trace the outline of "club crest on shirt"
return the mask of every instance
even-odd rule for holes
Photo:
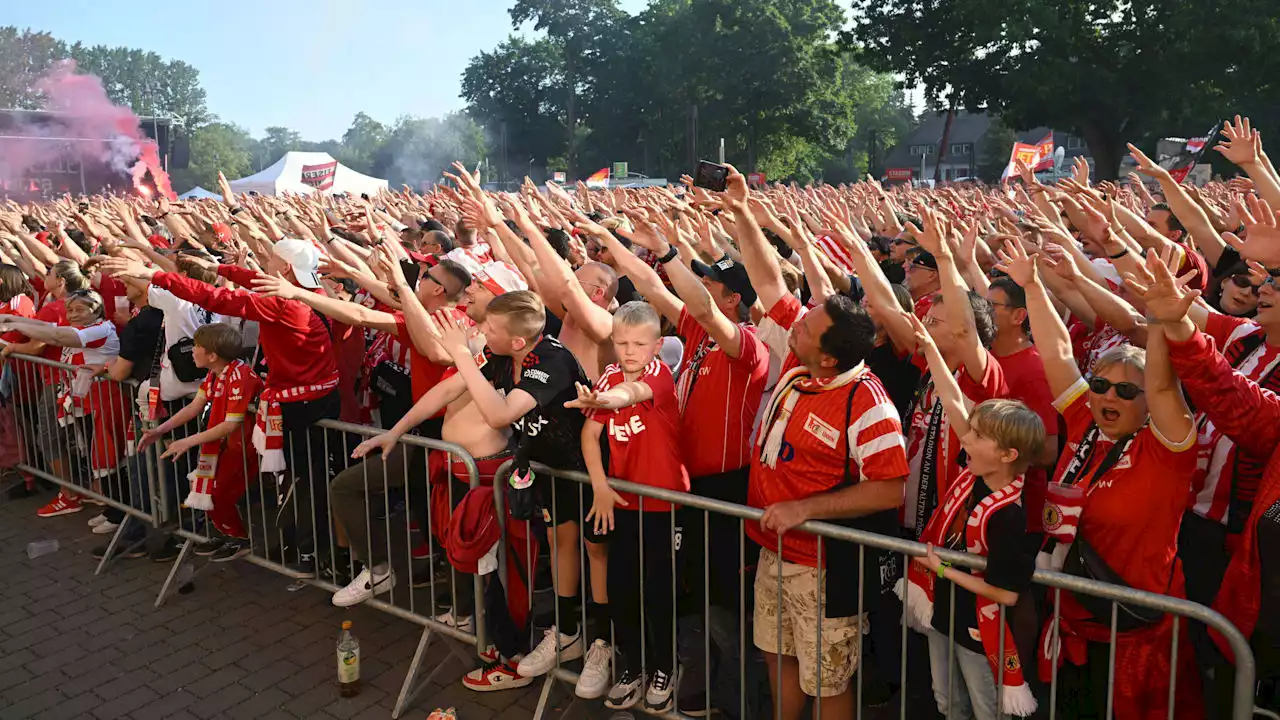
[[[830,448],[836,449],[839,439],[839,431],[835,428],[812,413],[807,416],[804,426],[805,431],[813,435]]]

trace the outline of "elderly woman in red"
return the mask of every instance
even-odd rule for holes
[[[1070,339],[1040,279],[1037,258],[1028,258],[1021,248],[1007,245],[1005,271],[1025,289],[1032,329],[1055,403],[1065,420],[1067,444],[1046,497],[1044,524],[1047,542],[1041,565],[1150,592],[1185,598],[1183,574],[1176,555],[1177,536],[1196,465],[1194,422],[1171,370],[1162,336],[1149,341],[1151,356],[1132,346],[1117,347],[1100,356],[1089,379],[1082,378],[1073,357]],[[1047,681],[1053,669],[1051,657],[1083,669],[1063,668],[1058,693],[1064,704],[1077,703],[1081,714],[1104,713],[1107,705],[1107,670],[1111,641],[1111,604],[1063,592],[1059,619],[1047,626],[1041,642],[1040,675]],[[1115,644],[1114,712],[1118,720],[1151,720],[1168,717],[1174,617],[1143,613],[1140,608],[1119,607]],[[1200,682],[1184,626],[1181,630],[1174,717],[1203,718]]]
[[[1174,368],[1193,404],[1242,449],[1268,459],[1248,521],[1244,526],[1240,547],[1233,553],[1214,606],[1248,638],[1258,663],[1258,678],[1271,688],[1272,695],[1257,698],[1257,704],[1273,711],[1280,707],[1274,694],[1275,682],[1280,675],[1280,617],[1275,612],[1261,613],[1261,607],[1280,605],[1280,398],[1234,370],[1216,348],[1212,338],[1197,329],[1186,313],[1198,294],[1180,289],[1164,265],[1154,258],[1147,259],[1152,278],[1144,278],[1142,284],[1130,281],[1145,299],[1149,312],[1159,320],[1167,339]],[[1221,636],[1210,633],[1228,659],[1234,662],[1234,654]],[[1278,278],[1273,274],[1265,281],[1273,293],[1277,290]]]

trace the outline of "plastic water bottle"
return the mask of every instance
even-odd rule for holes
[[[341,697],[353,697],[359,694],[361,689],[360,672],[360,652],[358,642],[351,632],[352,621],[342,621],[342,631],[339,637],[336,650],[338,674],[338,683]]]
[[[27,547],[27,554],[30,559],[34,559],[57,551],[59,548],[59,543],[57,539],[50,539],[48,540],[40,540],[29,543]]]

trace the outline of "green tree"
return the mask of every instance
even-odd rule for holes
[[[13,26],[2,26],[0,30],[0,108],[39,109],[42,105],[42,97],[33,89],[37,79],[56,61],[66,56],[65,44],[47,33],[21,30]]]
[[[353,169],[367,173],[371,171],[374,157],[383,144],[387,141],[388,131],[383,124],[373,119],[363,112],[358,112],[354,119],[351,126],[344,134],[336,153],[329,151]]]
[[[196,128],[213,119],[206,105],[206,93],[200,85],[198,70],[182,61],[164,59],[156,53],[127,47],[87,46],[77,42],[68,49],[68,55],[77,62],[77,70],[100,77],[109,99],[118,104],[126,106],[139,115],[170,118],[177,127]]]
[[[264,136],[260,141],[260,148],[262,155],[262,163],[264,167],[273,164],[290,151],[299,150],[303,142],[301,135],[296,131],[280,126],[266,127]]]
[[[588,88],[590,74],[583,70],[591,67],[612,37],[618,24],[626,15],[617,6],[616,0],[518,0],[509,12],[515,27],[532,22],[535,30],[544,31],[549,39],[557,45],[563,58],[563,83],[561,89],[564,94],[565,122],[567,133],[567,168],[571,175],[576,173],[578,129],[578,95]]]
[[[552,157],[563,154],[569,142],[566,133],[564,95],[560,90],[563,80],[563,62],[561,52],[554,42],[544,39],[530,41],[513,36],[491,52],[482,52],[470,61],[462,76],[462,96],[468,103],[468,113],[486,127],[497,151],[498,175],[506,178],[523,176],[532,161],[546,165]]]
[[[217,186],[217,174],[220,169],[231,180],[251,174],[254,170],[254,159],[251,149],[254,142],[246,130],[234,124],[215,122],[199,127],[192,133],[190,141],[191,146],[190,163],[187,168],[173,171],[171,175],[175,191],[184,192],[198,185],[216,191]]]
[[[882,3],[877,0],[853,0],[855,26],[845,38],[875,68],[904,74],[907,83],[922,83],[933,100],[972,110],[988,110],[1018,129],[1044,125],[1074,132],[1086,139],[1101,178],[1114,178],[1125,152],[1124,142],[1163,132],[1188,132],[1185,118],[1204,114],[1206,105],[1216,106],[1213,112],[1227,114],[1234,98],[1257,96],[1259,84],[1269,93],[1280,58],[1280,38],[1273,9],[1256,0],[1226,0],[1216,3],[1188,2],[1132,3],[1121,0],[1018,0],[1012,3],[993,0],[955,0],[944,3],[922,0]]]
[[[452,113],[442,118],[421,118],[406,116],[399,118],[374,156],[371,170],[374,175],[388,179],[393,188],[405,184],[420,189],[423,185],[437,182],[453,161],[459,160],[473,168],[486,156],[485,132],[476,121],[464,113]]]

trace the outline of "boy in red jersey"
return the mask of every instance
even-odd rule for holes
[[[229,325],[214,323],[198,327],[193,338],[193,359],[196,366],[209,371],[194,399],[184,408],[157,427],[144,434],[139,446],[139,453],[157,439],[199,417],[208,405],[209,411],[204,431],[170,442],[161,458],[181,458],[192,448],[199,448],[199,464],[189,476],[191,490],[183,502],[187,507],[207,511],[211,524],[226,538],[210,559],[214,562],[229,562],[250,552],[249,539],[237,506],[246,493],[249,480],[259,474],[257,453],[248,452],[249,426],[243,423],[250,404],[262,384],[250,366],[238,359],[242,349],[241,333]]]
[[[616,643],[623,667],[605,703],[611,709],[628,709],[643,699],[647,711],[662,713],[672,708],[678,675],[672,642],[674,617],[672,568],[679,545],[671,504],[615,491],[608,486],[599,437],[607,428],[609,448],[608,475],[648,486],[687,493],[690,482],[679,451],[679,413],[672,373],[657,357],[661,332],[658,313],[645,302],[623,304],[614,316],[613,343],[618,362],[605,368],[593,391],[578,385],[579,398],[565,405],[585,409],[588,417],[582,431],[582,450],[592,482],[594,502],[586,520],[610,536],[607,587]],[[588,654],[577,688],[579,697],[599,697],[609,681],[609,648],[603,640],[596,640]]]

